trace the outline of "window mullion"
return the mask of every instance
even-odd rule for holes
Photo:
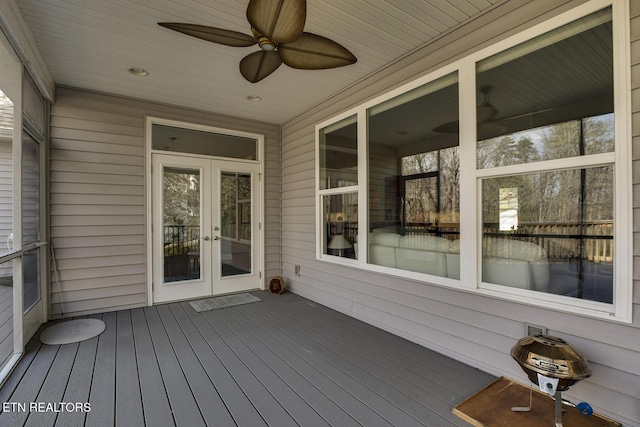
[[[597,154],[550,160],[538,162],[496,167],[494,168],[478,169],[475,177],[480,178],[504,176],[510,176],[528,174],[534,172],[557,171],[580,168],[603,166],[614,164],[616,158],[615,153],[604,153]]]
[[[479,234],[478,225],[480,223],[478,193],[476,189],[476,108],[475,95],[476,91],[475,70],[475,63],[471,61],[464,61],[459,70],[459,106],[460,128],[460,212],[465,214],[460,214],[460,240],[466,243],[460,245],[460,265],[466,267],[460,269],[460,283],[462,287],[476,289],[479,282],[478,253],[478,238]]]
[[[357,236],[358,242],[356,257],[361,266],[367,262],[368,252],[369,209],[368,197],[369,199],[368,180],[369,167],[368,162],[369,155],[368,146],[367,112],[365,108],[360,108],[357,114],[357,131],[358,145],[357,144],[358,159],[358,232]]]
[[[614,249],[616,255],[614,277],[614,306],[616,310],[615,316],[629,324],[632,320],[633,304],[633,272],[629,266],[633,264],[633,235],[625,230],[633,229],[633,204],[632,143],[632,120],[628,119],[632,116],[631,94],[631,54],[629,49],[630,41],[630,27],[629,6],[626,1],[613,1],[613,10],[614,86],[615,124],[616,143],[615,147],[616,165],[614,172],[615,176],[615,204],[614,221],[616,225]]]

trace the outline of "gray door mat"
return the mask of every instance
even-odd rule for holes
[[[47,328],[40,335],[40,340],[43,344],[52,345],[58,345],[78,342],[90,339],[101,334],[105,329],[106,325],[102,320],[86,318],[61,322]]]
[[[238,293],[240,294],[235,294],[217,297],[209,298],[201,300],[191,301],[190,304],[197,312],[199,312],[240,305],[250,303],[262,301],[261,299],[248,293]]]

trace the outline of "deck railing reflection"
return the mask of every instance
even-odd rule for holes
[[[170,256],[186,255],[190,253],[198,252],[200,249],[200,226],[174,225],[164,225],[164,253],[165,257]]]
[[[612,264],[614,255],[614,242],[613,238],[614,226],[613,221],[591,221],[593,222],[579,224],[572,222],[551,222],[547,223],[535,222],[520,222],[517,229],[513,231],[499,231],[499,223],[485,223],[483,228],[484,236],[498,237],[531,242],[544,248],[549,259],[558,260],[583,259],[595,263]],[[413,223],[404,227],[404,234],[433,234],[453,240],[459,239],[459,224],[452,223],[435,225],[417,224]]]

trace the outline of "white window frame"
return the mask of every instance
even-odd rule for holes
[[[366,128],[363,129],[361,111],[355,110],[350,110],[316,126],[315,131],[316,144],[315,145],[315,171],[316,193],[316,237],[316,258],[330,261],[335,263],[355,266],[359,265],[358,259],[360,254],[356,254],[356,259],[347,258],[324,253],[323,238],[324,227],[323,216],[323,200],[325,196],[348,194],[349,193],[355,193],[358,201],[358,219],[362,218],[362,213],[361,196],[363,187],[363,183],[367,179],[363,177],[363,151],[366,153],[366,149],[362,150],[361,143],[361,139],[366,133]],[[320,153],[323,142],[321,134],[321,130],[327,127],[351,118],[352,116],[356,116],[358,147],[358,162],[358,185],[324,189],[320,189],[320,171],[321,167],[320,160]],[[363,244],[359,239],[358,244]],[[359,248],[358,252],[363,252]]]
[[[446,66],[316,125],[316,212],[317,260],[351,266],[366,270],[451,288],[499,299],[596,318],[625,323],[632,322],[633,269],[633,243],[631,230],[633,226],[632,193],[630,29],[629,0],[592,0]],[[476,103],[468,100],[476,100],[476,64],[489,57],[607,7],[612,7],[614,79],[615,152],[486,169],[476,169]],[[466,242],[460,246],[461,271],[459,280],[368,264],[366,259],[368,220],[368,156],[367,113],[368,109],[453,72],[458,72],[459,91],[460,143],[460,212],[476,212],[476,215],[460,215],[460,238]],[[615,199],[614,226],[614,301],[609,304],[486,283],[481,282],[482,236],[481,181],[485,178],[557,170],[599,166],[614,164]],[[358,185],[344,188],[319,190],[320,132],[328,126],[353,115],[358,117]],[[322,244],[322,199],[325,195],[358,192],[358,255],[356,260],[324,254]]]

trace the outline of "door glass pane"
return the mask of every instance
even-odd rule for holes
[[[416,227],[422,230],[435,230],[438,224],[439,209],[438,186],[438,177],[436,173],[435,175],[426,177],[406,179],[404,189],[404,211],[405,231]]]
[[[13,267],[15,259],[7,262],[0,264],[0,367],[4,366],[7,361],[14,353],[13,330]]]
[[[251,215],[252,207],[251,173],[222,172],[220,184],[220,212],[221,224],[220,257],[222,277],[252,273],[252,252],[251,227],[252,219]]]
[[[39,250],[38,248],[25,252],[23,256],[23,312],[26,314],[33,306],[37,304],[40,299],[39,260]]]
[[[163,179],[163,218],[164,240],[164,283],[187,280],[200,279],[201,275],[200,248],[200,223],[201,201],[200,193],[201,177],[199,170],[172,168],[165,168]]]
[[[39,149],[39,144],[25,132],[23,132],[22,141],[22,233],[23,231],[22,241],[23,245],[39,241],[40,209],[40,203],[39,182],[40,178],[39,169],[40,162]]]

